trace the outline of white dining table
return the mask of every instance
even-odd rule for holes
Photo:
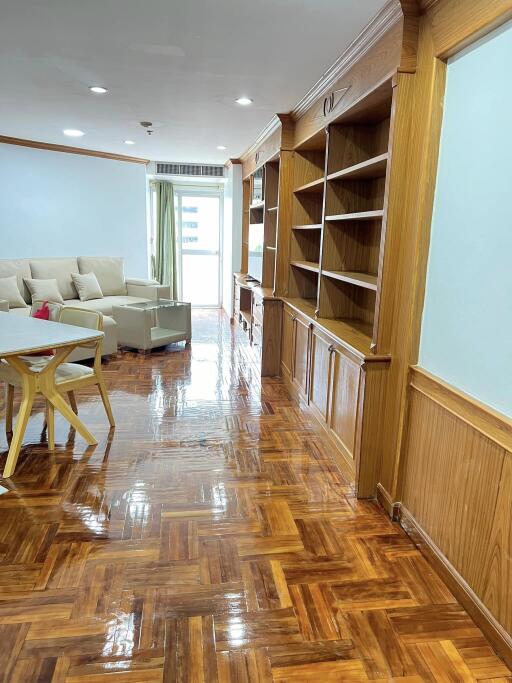
[[[0,360],[8,364],[20,374],[22,385],[22,399],[3,474],[4,477],[10,477],[14,472],[36,394],[40,393],[54,406],[85,440],[90,445],[96,445],[97,441],[63,398],[56,388],[55,375],[57,369],[75,349],[81,345],[96,341],[103,336],[103,332],[90,329],[6,313],[0,311]],[[31,369],[30,354],[54,350],[54,354],[43,368]]]

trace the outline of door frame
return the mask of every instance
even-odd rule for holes
[[[224,217],[223,212],[224,207],[223,198],[224,193],[222,187],[215,186],[185,185],[174,184],[175,204],[176,232],[176,261],[178,269],[178,281],[179,297],[183,299],[183,264],[182,257],[184,252],[198,255],[215,254],[215,252],[207,251],[183,250],[182,245],[182,196],[214,197],[219,199],[219,232],[218,261],[218,304],[204,305],[198,305],[193,307],[202,308],[211,308],[213,309],[222,308],[223,304],[223,294],[222,279],[224,254],[223,243],[223,221]]]

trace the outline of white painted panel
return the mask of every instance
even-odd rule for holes
[[[512,416],[512,120],[512,92],[510,76],[512,69],[512,25],[510,23],[450,60],[449,64],[428,270],[419,362],[423,368],[506,415]]]
[[[147,277],[146,171],[145,165],[4,144],[0,145],[0,258],[10,258],[94,255],[121,256],[125,258],[127,276]]]

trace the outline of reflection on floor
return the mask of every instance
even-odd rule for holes
[[[329,448],[318,428],[291,402],[280,379],[261,380],[252,352],[218,311],[195,312],[192,350],[179,347],[145,357],[125,352],[105,367],[118,427],[110,437],[99,396],[80,394],[80,415],[99,439],[98,447],[87,450],[83,441],[69,433],[63,420],[57,422],[58,450],[51,456],[41,442],[42,408],[32,417],[27,435],[32,444],[24,449],[8,492],[0,497],[0,674],[5,682],[195,682],[342,681],[512,681],[510,674],[470,619],[406,537],[373,502],[357,502],[351,487],[331,462]],[[0,451],[7,445],[2,433]]]

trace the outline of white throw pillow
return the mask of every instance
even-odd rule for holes
[[[123,258],[114,257],[78,257],[78,261],[79,271],[81,274],[93,272],[96,276],[104,296],[127,295],[127,289],[124,274]]]
[[[94,273],[90,272],[91,273],[84,274],[72,273],[71,276],[81,302],[84,301],[103,298],[103,294],[97,278]]]
[[[24,279],[25,283],[32,297],[32,301],[47,301],[57,303],[64,304],[64,300],[59,290],[56,279]]]
[[[71,274],[79,271],[77,257],[60,257],[54,259],[50,258],[38,259],[32,259],[30,262],[31,275],[29,276],[33,279],[56,279],[60,293],[64,300],[76,299],[77,293],[72,280]]]
[[[16,274],[9,277],[0,278],[0,300],[7,300],[10,308],[26,308],[27,305],[22,296],[18,287]]]

